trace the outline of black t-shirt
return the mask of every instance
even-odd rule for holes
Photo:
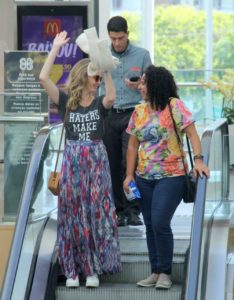
[[[104,108],[103,104],[103,100],[104,96],[100,96],[95,98],[94,98],[93,102],[87,107],[79,106],[76,110],[72,111],[68,110],[67,112],[65,128],[66,130],[66,138],[69,140],[78,140],[82,141],[97,140],[102,139],[104,132],[104,118],[106,117],[108,110]],[[64,92],[60,91],[58,109],[63,119],[66,111],[66,105],[68,100],[68,96]]]

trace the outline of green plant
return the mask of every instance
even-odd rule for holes
[[[232,69],[226,69],[222,77],[215,76],[211,76],[211,81],[209,82],[202,82],[203,86],[210,89],[215,90],[221,93],[223,97],[222,116],[226,118],[229,125],[230,124],[234,124],[234,70]]]
[[[234,109],[228,107],[224,107],[223,110],[223,115],[227,120],[228,124],[234,124]]]

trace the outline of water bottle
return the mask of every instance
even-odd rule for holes
[[[136,200],[141,198],[141,196],[139,190],[136,185],[134,181],[131,181],[128,186],[129,186],[129,190],[128,192],[124,191],[125,193],[125,195],[128,201],[131,201]]]

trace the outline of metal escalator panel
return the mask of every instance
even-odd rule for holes
[[[198,189],[196,199],[194,206],[193,224],[191,234],[191,241],[188,265],[188,273],[186,285],[185,298],[187,300],[201,300],[199,299],[209,300],[206,296],[209,278],[208,265],[209,260],[212,253],[212,245],[211,240],[213,229],[213,223],[216,212],[221,206],[223,201],[227,199],[229,188],[229,150],[227,137],[228,129],[226,119],[220,119],[208,126],[205,130],[202,136],[202,149],[204,157],[204,162],[210,167],[210,178],[206,179],[205,177],[198,179]],[[225,298],[219,298],[220,292],[215,292],[216,298],[212,298],[212,300],[221,300]],[[212,290],[217,290],[221,288],[217,282],[215,286],[213,283]],[[223,242],[223,237],[219,240]]]
[[[53,168],[58,147],[61,125],[52,130],[46,129],[39,134],[34,145],[28,170],[22,193],[21,204],[9,261],[2,293],[2,300],[19,299],[19,294],[17,293],[21,287],[22,299],[34,299],[34,291],[40,294],[39,289],[41,289],[41,296],[47,294],[47,277],[50,281],[50,264],[49,262],[52,258],[56,240],[55,229],[55,221],[46,221],[57,205],[57,198],[50,194],[47,188],[48,175]],[[222,184],[223,180],[228,177],[228,159],[216,159],[219,157],[230,156],[226,151],[227,145],[223,139],[227,124],[225,120],[220,120],[204,132],[202,139],[202,145],[205,163],[208,164],[212,172],[209,180],[203,177],[198,179],[198,190],[194,207],[194,212],[192,225],[191,244],[190,253],[188,263],[188,273],[184,299],[189,300],[205,299],[208,285],[207,282],[207,274],[209,274],[208,261],[210,247],[212,222],[216,211],[220,204],[223,196],[227,194],[228,183]],[[47,251],[45,246],[48,239],[50,230],[47,230],[51,226],[53,234]],[[24,268],[24,263],[29,264],[28,268]],[[42,274],[45,273],[45,277],[41,278]],[[208,188],[211,183],[212,187]]]
[[[47,217],[57,209],[57,198],[48,191],[47,184],[50,172],[54,169],[56,157],[58,151],[59,139],[61,132],[61,124],[42,128],[39,133],[34,142],[25,178],[20,202],[18,215],[8,263],[2,288],[1,300],[11,300],[27,299],[25,296],[31,288],[28,284],[33,277],[34,267],[37,258],[38,242],[38,238],[43,231]],[[58,169],[61,163],[60,159]]]
[[[42,235],[40,242],[40,246],[38,250],[37,259],[35,266],[35,269],[33,275],[32,283],[30,291],[28,294],[27,299],[32,300],[45,300],[47,297],[48,282],[49,283],[53,280],[53,276],[50,271],[52,266],[51,263],[53,260],[53,256],[56,252],[57,224],[57,214],[55,213],[50,216],[47,222]],[[53,286],[48,286],[52,293]]]
[[[27,299],[26,295],[27,293],[28,286],[31,280],[31,275],[34,271],[33,269],[36,261],[38,249],[38,243],[40,242],[44,229],[46,219],[33,223],[27,225],[23,242],[19,260],[17,270],[15,277],[12,291],[11,300],[22,299]]]

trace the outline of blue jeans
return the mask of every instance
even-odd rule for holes
[[[137,176],[136,178],[136,182],[141,194],[141,198],[140,205],[146,228],[146,234],[148,251],[151,268],[152,273],[162,273],[171,274],[174,244],[171,226],[171,221],[175,211],[181,200],[186,185],[185,176],[170,177],[154,180],[147,180]]]

